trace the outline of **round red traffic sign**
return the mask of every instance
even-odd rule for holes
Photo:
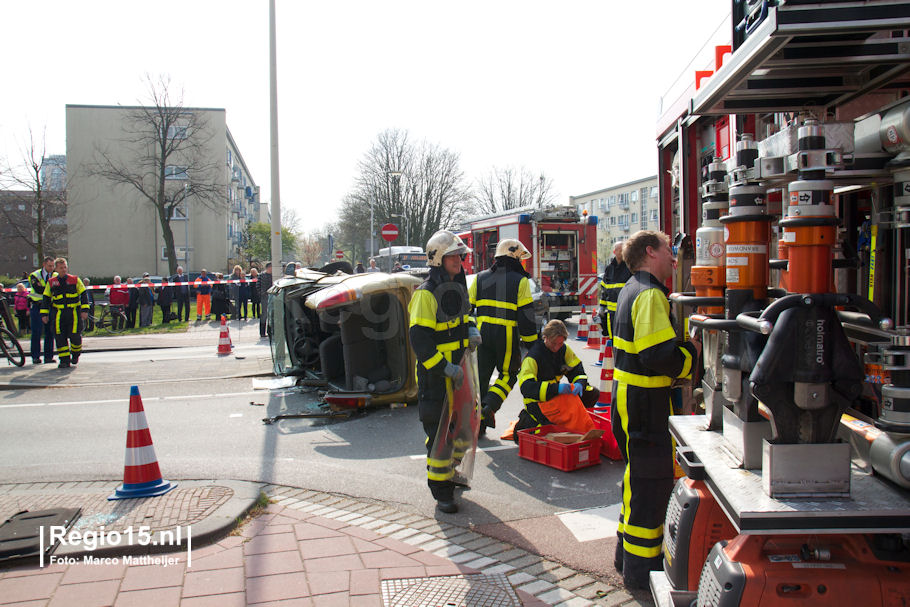
[[[344,255],[344,252],[341,250],[336,250],[335,253],[335,258],[338,259],[343,259]]]
[[[381,226],[381,235],[383,239],[390,242],[395,240],[399,236],[398,227],[394,224],[388,223]]]

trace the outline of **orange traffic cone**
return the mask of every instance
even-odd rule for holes
[[[601,340],[601,335],[600,322],[598,316],[592,312],[592,318],[590,328],[588,334],[588,338],[585,348],[596,349],[596,350],[600,348]]]
[[[221,323],[219,339],[217,350],[218,356],[232,354],[232,343],[230,337],[225,315],[221,315]]]
[[[579,341],[583,341],[587,339],[588,335],[588,328],[586,314],[586,309],[584,304],[582,304],[581,309],[581,313],[579,322],[578,326],[576,339]]]
[[[107,499],[112,500],[147,497],[162,495],[176,487],[176,483],[170,483],[162,478],[147,423],[138,386],[131,386],[123,484]]]

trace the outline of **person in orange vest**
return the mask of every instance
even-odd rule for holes
[[[57,354],[59,361],[58,368],[67,368],[78,363],[82,348],[82,338],[81,334],[83,323],[88,317],[89,304],[86,290],[82,282],[77,276],[68,274],[68,267],[66,258],[57,258],[54,262],[55,273],[48,281],[45,288],[41,310],[43,324],[50,324],[53,320]]]
[[[195,279],[194,284],[197,295],[196,300],[197,322],[201,321],[203,317],[208,318],[211,308],[211,299],[212,285],[210,283],[212,279],[207,274],[207,270],[203,268],[201,271],[200,276]]]

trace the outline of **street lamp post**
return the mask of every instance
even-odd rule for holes
[[[370,258],[372,259],[374,256],[374,218],[373,211],[374,207],[373,202],[373,196],[371,193],[369,198],[370,214]]]
[[[190,273],[189,262],[189,253],[188,230],[189,216],[188,197],[191,189],[189,183],[184,183],[184,215],[185,213],[184,222],[185,227],[184,256],[184,263],[186,266],[186,272]]]

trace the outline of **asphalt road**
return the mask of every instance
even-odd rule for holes
[[[348,420],[284,420],[270,426],[261,422],[264,417],[300,410],[317,398],[316,393],[301,393],[294,389],[254,390],[252,378],[213,381],[182,381],[144,384],[137,379],[160,466],[165,479],[237,479],[284,484],[400,504],[424,513],[433,513],[435,504],[426,486],[424,438],[415,407],[378,409]],[[6,482],[20,482],[122,479],[129,390],[121,386],[102,386],[74,389],[64,387],[0,391],[0,477]],[[504,537],[517,530],[531,543],[537,530],[570,554],[586,549],[576,530],[569,534],[554,515],[567,522],[565,513],[612,506],[619,503],[622,464],[602,458],[599,465],[567,473],[519,458],[516,444],[498,437],[521,408],[520,394],[514,390],[497,417],[498,426],[479,441],[471,490],[462,493],[458,524],[473,525]],[[148,356],[142,351],[85,353],[79,365],[127,365]],[[190,347],[171,350],[174,378],[191,373],[194,358],[213,355]],[[597,352],[574,340],[568,342],[585,364],[591,380],[599,383],[600,369],[593,365]],[[584,541],[614,535],[615,529],[608,521]]]

